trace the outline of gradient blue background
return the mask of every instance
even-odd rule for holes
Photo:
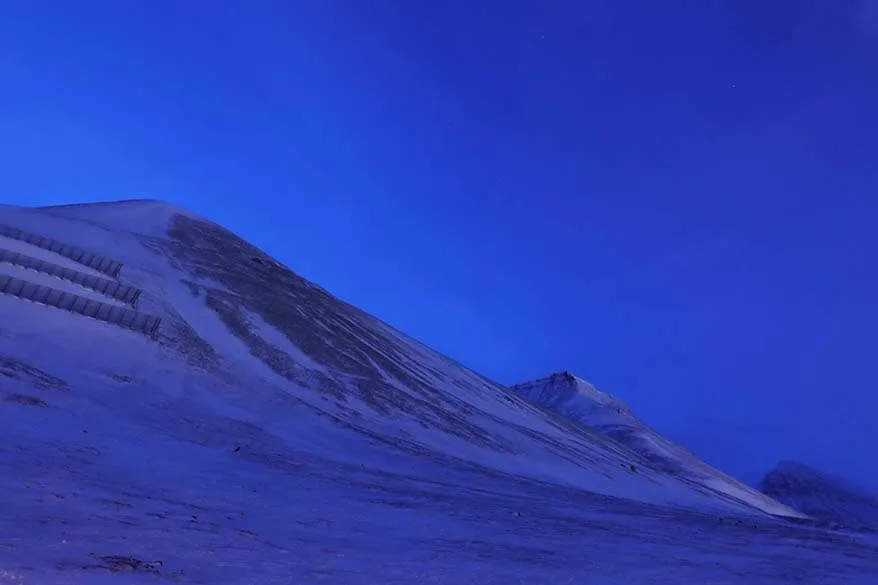
[[[753,481],[779,458],[794,458],[878,487],[878,372],[878,278],[875,273],[878,229],[878,3],[868,0],[599,0],[515,1],[341,0],[234,2],[6,0],[0,4],[0,191],[1,202],[32,205],[139,197],[166,199],[219,221],[326,288],[501,382],[512,383],[567,368],[626,400],[644,419],[731,473]]]

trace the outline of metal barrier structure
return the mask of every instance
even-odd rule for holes
[[[65,244],[58,241],[2,224],[0,224],[0,235],[28,243],[53,252],[105,274],[113,278],[117,277],[123,265],[109,258],[95,254],[81,248]]]
[[[160,317],[144,314],[129,308],[100,302],[63,291],[6,275],[0,275],[0,293],[7,294],[48,306],[57,308],[144,333],[153,337],[157,331],[161,321]]]
[[[108,279],[78,271],[12,251],[0,248],[0,261],[44,273],[76,284],[93,290],[110,297],[134,306],[142,291],[135,287],[124,285],[114,280]]]

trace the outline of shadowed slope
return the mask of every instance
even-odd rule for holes
[[[310,582],[324,578],[334,583],[550,583],[608,579],[636,583],[717,581],[771,583],[805,575],[822,583],[847,582],[874,569],[874,545],[777,519],[764,512],[786,509],[766,498],[750,499],[708,483],[715,475],[692,476],[652,462],[638,447],[599,428],[569,419],[480,376],[317,287],[220,226],[166,204],[140,201],[46,209],[0,208],[0,221],[107,255],[124,263],[125,280],[143,291],[138,306],[163,320],[156,339],[0,295],[0,505],[11,512],[0,518],[0,567],[38,583],[161,582],[228,584]],[[637,420],[616,401],[585,387],[584,391],[621,422]]]
[[[878,531],[878,497],[850,484],[845,480],[820,472],[797,462],[783,461],[766,474],[759,484],[759,489],[771,497],[820,521],[848,528]]]

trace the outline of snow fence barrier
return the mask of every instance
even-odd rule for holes
[[[161,322],[161,318],[141,313],[132,309],[100,302],[63,291],[6,275],[0,275],[0,292],[48,306],[58,308],[106,322],[111,324],[141,332],[151,336],[155,334]]]
[[[109,258],[92,253],[84,249],[66,244],[58,241],[2,224],[0,224],[0,235],[28,243],[53,252],[96,270],[113,278],[117,277],[122,267],[122,264]]]
[[[71,282],[134,306],[142,291],[135,287],[121,284],[117,281],[78,271],[12,251],[0,248],[0,261],[44,273]]]

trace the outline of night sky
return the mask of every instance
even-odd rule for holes
[[[336,294],[501,383],[515,383],[567,368],[627,401],[642,418],[723,469],[753,482],[780,458],[801,460],[878,489],[878,359],[878,275],[878,1],[868,0],[503,0],[339,0],[234,2],[6,0],[0,6],[0,202],[33,205],[145,197],[164,199],[216,220]]]

